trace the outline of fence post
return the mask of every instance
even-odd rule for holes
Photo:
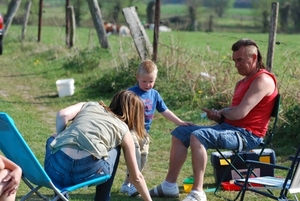
[[[21,41],[22,41],[24,40],[27,27],[28,21],[29,16],[32,3],[33,2],[29,1],[26,3],[26,10],[24,18],[23,26],[22,26]]]
[[[76,25],[75,18],[74,8],[73,6],[69,6],[67,9],[69,25],[69,26],[68,42],[67,43],[69,48],[73,47],[74,46],[75,36]]]
[[[136,11],[136,7],[130,7],[126,8],[123,8],[123,14],[128,25],[136,48],[138,52],[139,56],[141,60],[150,59],[153,53],[153,49],[149,40],[147,33],[146,33],[144,28],[141,23]]]
[[[11,1],[11,5],[8,10],[6,15],[5,26],[4,30],[3,37],[5,36],[16,13],[20,5],[21,1],[22,0],[13,0],[15,1]]]
[[[110,48],[109,45],[107,38],[105,29],[103,23],[101,12],[101,11],[98,4],[97,0],[87,0],[92,18],[94,23],[95,28],[97,32],[98,38],[102,48]]]
[[[37,42],[40,42],[41,38],[41,34],[42,20],[42,14],[43,10],[42,12],[43,6],[43,0],[40,0],[39,3],[39,13],[38,28],[38,37]]]
[[[276,37],[277,28],[278,14],[279,3],[277,2],[273,2],[272,5],[271,17],[270,24],[269,42],[268,45],[267,62],[266,64],[267,68],[267,69],[270,73],[272,71],[274,54],[274,49]]]
[[[153,62],[156,62],[157,60],[158,49],[159,35],[160,17],[160,0],[156,0],[155,3],[155,13],[154,26],[155,24],[154,28],[153,49],[153,56],[152,58]]]
[[[66,16],[65,15],[66,19],[66,43],[67,47],[70,47],[69,41],[70,43],[70,37],[69,39],[70,35],[70,21],[68,11],[68,9],[70,5],[70,0],[66,0],[65,8]]]

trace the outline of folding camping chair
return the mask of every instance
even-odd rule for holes
[[[72,186],[61,188],[56,187],[51,180],[26,142],[16,127],[12,118],[6,113],[0,112],[0,148],[4,155],[9,159],[18,165],[22,168],[22,179],[25,183],[30,189],[30,191],[20,199],[23,201],[30,197],[34,193],[38,194],[37,195],[45,200],[49,200],[50,199],[37,190],[43,187],[46,187],[53,190],[55,192],[56,196],[50,200],[54,201],[61,199],[65,201],[69,200],[64,196],[69,192],[71,192],[83,187],[100,184],[106,182],[110,177],[109,175],[94,179]]]
[[[282,201],[290,201],[287,197],[288,192],[294,195],[295,200],[299,201],[295,193],[300,193],[300,168],[299,164],[300,160],[300,145],[296,152],[295,156],[290,156],[288,159],[292,161],[290,167],[288,167],[272,164],[259,162],[259,161],[248,160],[244,161],[248,164],[248,169],[247,174],[245,179],[238,179],[234,181],[235,184],[242,187],[240,191],[241,195],[240,201],[244,201],[245,192],[248,190],[270,198],[275,200]],[[269,176],[259,177],[252,177],[251,173],[254,168],[258,166],[262,166],[261,165],[272,168],[277,169],[283,170],[287,173],[285,178],[273,177]],[[273,190],[281,190],[277,191],[277,195]]]
[[[218,182],[216,188],[214,192],[214,195],[218,197],[222,197],[222,196],[218,194],[219,189],[220,191],[221,185],[222,183],[231,170],[235,171],[240,178],[244,178],[244,174],[237,169],[234,164],[234,162],[238,160],[245,164],[246,168],[247,166],[242,156],[245,151],[233,150],[232,149],[233,155],[233,156],[232,160],[231,160],[224,156],[220,149],[216,149],[216,150],[221,157],[228,165],[223,175],[219,181]],[[272,111],[271,116],[273,120],[273,122],[272,127],[269,128],[267,132],[266,136],[264,140],[259,146],[261,149],[258,155],[258,159],[261,157],[267,145],[269,145],[273,138],[276,128],[277,121],[278,117],[280,102],[280,94],[278,94],[276,98],[275,104]],[[232,199],[226,198],[224,197],[227,201]],[[236,200],[239,195],[237,195],[237,197],[233,200]],[[253,173],[255,175],[256,175],[254,171]]]

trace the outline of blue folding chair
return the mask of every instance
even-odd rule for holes
[[[69,200],[64,196],[68,193],[87,186],[96,185],[106,182],[110,177],[109,175],[83,182],[73,186],[68,186],[63,188],[59,188],[55,186],[47,174],[26,142],[16,127],[12,118],[6,113],[0,112],[0,148],[4,155],[9,159],[18,165],[22,168],[22,179],[30,189],[30,191],[20,199],[23,201],[30,197],[34,192],[40,197],[46,200],[50,199],[37,190],[43,187],[46,187],[53,190],[57,196],[49,200],[54,201],[60,199],[65,201]]]

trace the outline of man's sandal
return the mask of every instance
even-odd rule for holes
[[[165,197],[178,198],[179,196],[179,190],[177,184],[175,187],[171,188],[164,187],[162,184],[160,184],[149,191],[151,197]]]

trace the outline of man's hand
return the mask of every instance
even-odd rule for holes
[[[221,123],[223,119],[222,115],[218,112],[220,111],[214,109],[214,108],[212,109],[202,108],[203,111],[206,112],[207,116],[208,119],[216,121],[217,123]]]

